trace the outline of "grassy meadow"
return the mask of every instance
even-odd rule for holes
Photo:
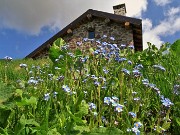
[[[34,60],[30,59],[12,60],[9,56],[0,61],[0,135],[102,135],[116,135],[123,134],[121,135],[166,134],[176,135],[180,134],[180,42],[178,39],[174,44],[165,43],[159,50],[153,45],[148,43],[149,48],[141,52],[134,52],[134,47],[130,46],[113,44],[114,38],[105,36],[98,40],[92,40],[84,38],[82,42],[77,43],[78,49],[70,51],[68,45],[61,39],[55,41],[49,51],[49,58]],[[88,44],[92,44],[92,48],[82,51],[81,46]],[[112,43],[106,42],[105,38],[110,38]]]

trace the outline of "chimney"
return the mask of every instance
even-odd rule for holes
[[[125,4],[118,4],[120,5],[113,6],[114,14],[119,15],[126,16],[126,12],[127,14],[126,9],[126,8]]]

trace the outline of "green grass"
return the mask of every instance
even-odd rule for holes
[[[60,38],[50,50],[50,59],[43,59],[34,61],[30,59],[23,60],[1,61],[0,64],[0,134],[9,135],[55,135],[80,135],[111,134],[115,135],[120,134],[135,134],[135,129],[141,134],[179,134],[180,118],[180,86],[180,61],[179,54],[174,47],[179,48],[179,42],[175,42],[170,49],[168,48],[168,44],[164,45],[159,51],[150,43],[149,48],[141,52],[134,53],[131,49],[122,49],[109,57],[110,48],[106,48],[106,52],[104,55],[100,54],[91,53],[98,48],[93,48],[85,53],[78,50],[74,51],[73,54],[69,54],[69,50],[60,49],[62,43]],[[21,63],[27,64],[27,67],[20,68]],[[163,55],[165,50],[170,50],[169,54]],[[168,101],[163,104],[162,99]],[[113,50],[113,46],[109,47]]]

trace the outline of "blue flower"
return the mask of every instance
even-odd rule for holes
[[[139,128],[143,125],[142,124],[141,122],[138,122],[134,123],[134,125],[135,128]]]
[[[28,80],[28,84],[30,84],[37,85],[38,83],[38,81],[33,79],[29,79],[31,80]]]
[[[67,54],[71,57],[74,58],[76,56],[72,53],[68,52]]]
[[[101,41],[97,40],[96,43],[101,44]]]
[[[134,127],[133,126],[132,130],[136,135],[140,135],[140,132],[138,128]]]
[[[55,66],[55,70],[60,70],[62,68],[56,67]]]
[[[141,99],[138,97],[133,99],[135,101],[139,101]]]
[[[146,87],[149,86],[149,80],[147,79],[143,79],[142,82]]]
[[[134,49],[134,45],[129,45],[128,48],[132,50]]]
[[[101,84],[97,81],[94,82],[95,86],[99,86]]]
[[[132,65],[132,61],[128,60],[128,64]]]
[[[107,35],[103,35],[102,39],[103,38],[107,38]]]
[[[65,57],[63,55],[59,55],[58,59],[59,58],[60,59]]]
[[[3,58],[7,61],[12,61],[12,58],[8,56],[6,56]]]
[[[164,71],[166,71],[166,70],[163,66],[159,65],[153,65],[154,68]]]
[[[45,95],[44,93],[44,100],[47,101],[50,99],[50,93],[46,93]]]
[[[133,112],[129,112],[129,115],[134,118],[136,117],[136,114]]]
[[[176,84],[177,85],[174,85],[173,93],[176,95],[179,95],[180,93],[179,89],[180,91],[180,85]]]
[[[78,41],[75,43],[79,46],[83,43]]]
[[[107,74],[108,74],[109,71],[104,67],[103,70],[104,73]]]
[[[27,64],[25,64],[21,63],[20,66],[22,68],[27,68]]]
[[[110,39],[114,41],[116,39],[114,37],[110,37]]]
[[[121,49],[125,49],[126,47],[126,45],[125,44],[121,44],[120,47]]]
[[[135,69],[132,71],[134,76],[137,77],[142,76],[142,73],[137,69]]]
[[[96,105],[93,103],[89,103],[89,109],[91,109],[89,110],[96,109]]]
[[[111,103],[111,98],[109,97],[104,97],[104,103],[108,105]]]
[[[59,81],[63,81],[64,80],[64,76],[60,76],[55,80]]]
[[[83,38],[84,43],[85,42],[88,41],[88,38]]]
[[[120,101],[119,100],[119,98],[115,96],[112,96],[112,99],[116,102]]]
[[[56,91],[54,92],[53,93],[53,97],[56,97],[58,93]]]
[[[62,87],[65,92],[70,93],[71,92],[70,88],[66,85],[63,85]]]
[[[130,75],[130,71],[124,68],[121,70],[124,74],[129,75]]]
[[[115,107],[115,111],[119,112],[117,113],[124,111],[121,109],[125,106],[119,104]]]
[[[166,107],[170,107],[171,105],[175,105],[169,100],[171,99],[165,98],[162,96],[161,99],[162,104]]]
[[[143,65],[141,64],[139,64],[135,66],[135,69],[142,69],[143,67]]]

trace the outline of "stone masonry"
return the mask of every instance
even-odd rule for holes
[[[73,49],[77,48],[77,42],[82,42],[82,39],[88,37],[88,32],[93,29],[95,33],[95,39],[99,39],[100,38],[104,35],[108,36],[107,37],[107,38],[103,40],[106,41],[108,43],[114,43],[118,45],[119,46],[122,44],[124,44],[128,45],[133,44],[133,32],[131,28],[132,27],[126,28],[125,27],[124,23],[120,24],[121,23],[112,22],[108,22],[103,18],[95,18],[91,21],[89,21],[79,25],[79,27],[72,30],[72,34],[67,34],[63,37],[62,38],[71,46],[69,47]],[[90,44],[86,44],[86,46],[80,49],[86,49],[90,48]],[[42,58],[48,54],[47,51],[40,56],[38,56]],[[114,41],[110,40],[110,37],[114,37],[115,39]]]

